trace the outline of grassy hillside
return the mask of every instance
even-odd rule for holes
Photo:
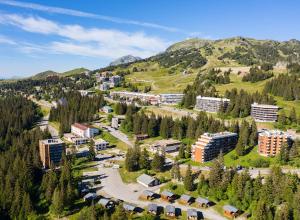
[[[75,75],[82,73],[86,71],[88,71],[88,69],[81,67],[82,68],[78,68],[71,70],[61,73],[62,76],[67,76],[65,77]]]
[[[59,73],[51,70],[46,70],[48,71],[41,72],[31,77],[31,79],[43,79],[49,76],[58,75],[59,75]]]

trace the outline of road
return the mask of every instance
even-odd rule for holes
[[[94,125],[103,129],[109,132],[110,134],[126,144],[131,147],[134,147],[134,143],[131,143],[133,142],[129,140],[128,136],[119,130],[117,130],[111,127],[112,126],[105,125],[101,123],[97,122],[94,122]]]
[[[145,207],[152,203],[156,203],[157,205],[165,207],[170,204],[161,200],[147,201],[143,201],[139,200],[139,197],[143,191],[147,189],[155,192],[159,194],[159,186],[153,187],[148,188],[136,183],[127,184],[123,183],[119,173],[118,169],[108,168],[101,168],[101,172],[106,177],[102,179],[101,186],[103,187],[96,193],[100,194],[104,193],[114,198],[122,200],[126,202],[134,204],[139,207]],[[202,213],[205,219],[222,220],[226,219],[216,212],[213,208],[203,209],[195,208]],[[178,208],[185,211],[188,209],[195,207],[186,206],[176,203],[172,204]]]

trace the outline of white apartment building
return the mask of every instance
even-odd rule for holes
[[[251,106],[251,116],[256,120],[254,121],[265,122],[273,122],[277,121],[278,117],[278,113],[279,107],[274,105],[270,105],[254,103]]]
[[[230,100],[225,98],[207,97],[198,96],[197,95],[196,100],[195,110],[198,110],[208,112],[218,112],[223,104],[224,109],[226,109],[230,101]]]
[[[99,130],[96,128],[82,124],[78,123],[73,123],[75,124],[71,125],[71,133],[72,133],[80,137],[87,138],[92,138],[99,133]]]
[[[96,150],[98,151],[107,149],[108,145],[109,147],[109,142],[106,141],[102,139],[96,139],[98,140],[94,140],[95,145],[94,143],[94,145]]]
[[[121,91],[114,91],[110,93],[110,96],[114,98],[119,98],[126,101],[130,102],[136,99],[137,99],[143,102],[147,102],[154,105],[159,103],[160,97],[159,95],[150,94],[146,93],[133,92]]]
[[[181,102],[183,98],[184,94],[176,93],[172,94],[160,94],[160,102],[163,104],[177,104]]]

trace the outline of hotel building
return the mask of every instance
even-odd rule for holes
[[[77,136],[84,138],[92,138],[99,133],[99,130],[96,128],[82,124],[78,123],[75,123],[71,125],[71,133],[75,134]]]
[[[60,139],[48,139],[44,140],[40,140],[39,143],[39,151],[41,160],[44,168],[49,168],[52,162],[55,166],[58,166],[61,160],[63,152],[65,152],[65,143]]]
[[[179,93],[175,93],[173,94],[160,94],[160,102],[163,104],[177,104],[181,102],[184,96],[184,94]]]
[[[263,156],[275,156],[280,153],[281,149],[284,144],[286,144],[291,147],[292,141],[292,136],[287,133],[282,131],[276,130],[266,130],[261,132],[260,132],[258,136],[258,153]]]
[[[221,152],[225,153],[236,147],[238,136],[236,133],[226,132],[221,132],[219,133],[213,133],[215,134],[208,133],[204,133],[198,140],[193,146],[192,144],[192,159],[197,162],[204,162],[212,160],[217,157],[220,153]]]
[[[254,102],[251,106],[251,116],[256,120],[254,121],[267,122],[273,122],[277,121],[278,116],[278,112],[279,108],[278,106],[261,104],[255,103]]]
[[[208,112],[218,112],[220,109],[223,104],[224,109],[226,109],[230,101],[230,100],[225,98],[207,97],[197,96],[196,98],[196,102],[195,109],[198,110]]]

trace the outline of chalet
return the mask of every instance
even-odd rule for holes
[[[188,209],[187,212],[187,219],[190,220],[198,220],[198,213],[196,209]]]
[[[197,206],[200,207],[205,207],[206,208],[210,206],[211,205],[211,201],[208,200],[208,199],[200,197],[198,197],[195,202],[196,202]]]
[[[148,213],[155,215],[159,214],[158,213],[158,208],[157,204],[151,203],[153,204],[149,204],[148,207]]]
[[[131,204],[127,203],[123,203],[123,209],[124,207],[125,211],[130,212],[133,212],[131,213],[135,212],[137,207]]]
[[[181,195],[181,196],[179,200],[179,203],[186,205],[190,205],[192,203],[192,199],[193,199],[191,196],[185,194]]]
[[[105,198],[101,198],[98,202],[98,204],[99,204],[106,208],[106,209],[110,209],[114,208],[114,202],[109,199]]]
[[[71,133],[75,134],[77,136],[85,138],[92,138],[97,134],[99,133],[99,130],[96,128],[86,125],[78,123],[75,123],[71,125]]]
[[[225,205],[224,207],[223,205],[224,214],[226,217],[233,218],[237,217],[239,215],[239,211],[236,207],[229,205]]]
[[[142,185],[146,187],[152,187],[160,184],[159,180],[157,178],[150,176],[146,174],[143,174],[137,178],[137,182]]]
[[[149,190],[147,190],[143,191],[144,192],[140,195],[140,199],[147,200],[153,200],[155,197],[155,193]]]
[[[175,218],[176,216],[176,211],[175,206],[171,205],[167,205],[165,208],[166,217],[167,216],[170,218]]]
[[[172,192],[165,190],[161,193],[161,198],[164,200],[171,202],[175,200],[176,198],[175,194],[172,193]]]
[[[95,193],[89,193],[87,194],[83,197],[84,201],[91,201],[98,198],[98,195]]]

